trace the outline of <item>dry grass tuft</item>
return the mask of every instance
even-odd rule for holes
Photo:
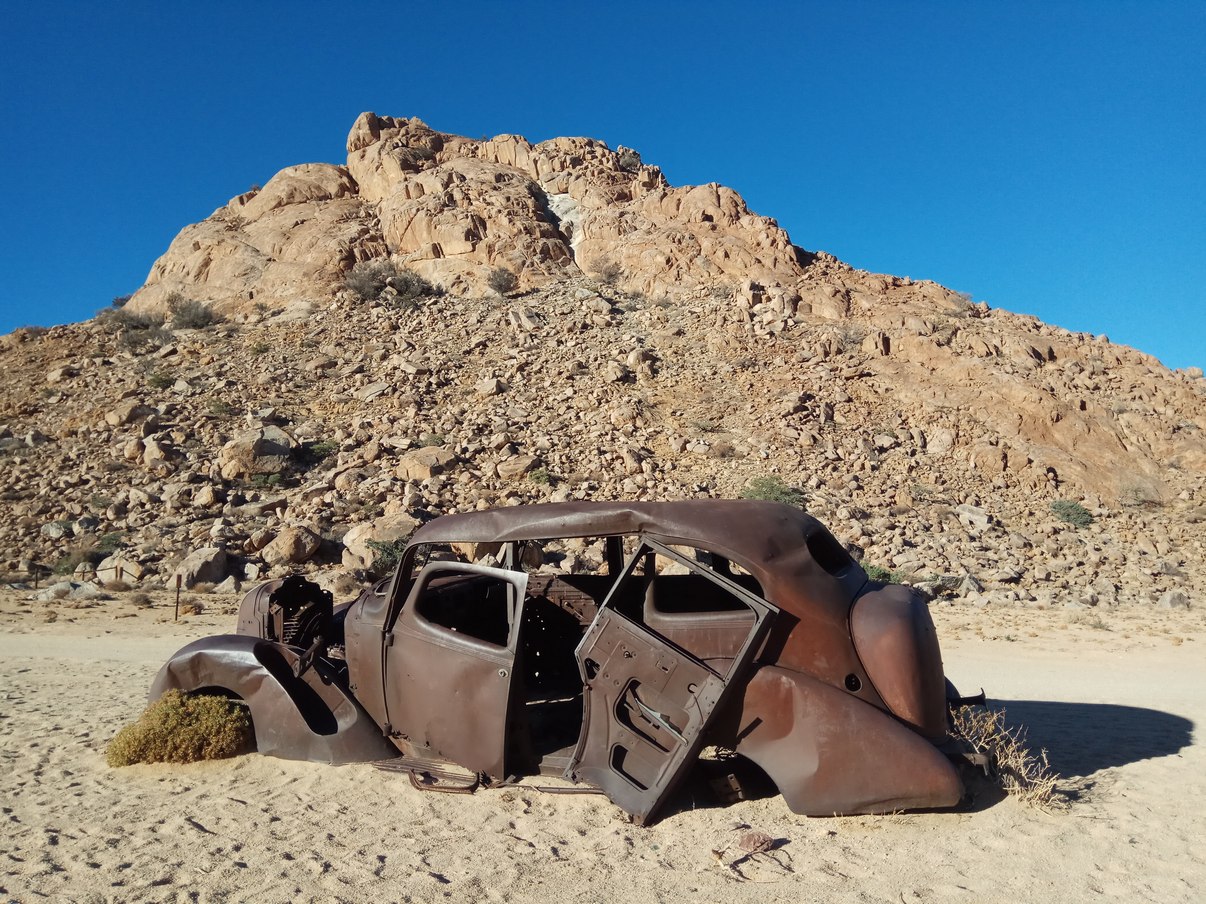
[[[111,741],[106,752],[106,761],[113,767],[142,763],[164,762],[181,763],[230,757],[254,748],[254,736],[247,708],[239,702],[221,696],[191,695],[172,689],[146,708],[138,721],[121,729]]]
[[[185,616],[192,616],[199,615],[204,611],[204,606],[201,602],[190,598],[187,598],[181,601],[179,609],[180,615]]]
[[[1060,777],[1049,765],[1046,749],[1040,749],[1036,755],[1028,748],[1024,726],[1010,727],[1005,723],[1005,710],[970,706],[957,709],[953,714],[955,729],[980,752],[989,756],[989,774],[1002,790],[1027,804],[1043,810],[1050,809],[1060,801],[1057,787]]]

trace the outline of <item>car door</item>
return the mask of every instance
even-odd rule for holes
[[[611,590],[575,652],[584,686],[583,730],[565,777],[597,786],[639,824],[644,824],[672,791],[701,750],[708,725],[763,642],[776,608],[733,582],[647,537]],[[742,629],[747,632],[725,674],[684,651],[640,621],[639,608],[631,605],[643,582],[653,577],[638,575],[638,564],[652,553],[670,559],[718,584],[754,614]]]
[[[415,579],[404,606],[385,635],[385,690],[388,732],[403,750],[422,756],[433,756],[494,777],[506,777],[506,752],[513,701],[511,694],[527,578],[525,573],[458,562],[438,561],[427,564]]]

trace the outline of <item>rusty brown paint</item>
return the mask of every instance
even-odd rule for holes
[[[762,767],[796,813],[820,815],[953,806],[964,796],[959,773],[947,754],[947,690],[936,633],[923,601],[910,588],[873,583],[820,522],[794,507],[755,501],[695,500],[663,503],[569,503],[509,508],[439,517],[414,533],[395,574],[339,608],[307,581],[274,581],[250,591],[239,612],[236,635],[196,642],[171,659],[153,689],[221,687],[250,701],[262,752],[332,761],[381,758],[389,749],[416,763],[453,762],[489,782],[533,774],[556,775],[600,789],[641,823],[651,820],[706,745],[728,746]],[[524,566],[521,543],[598,537],[607,543],[608,575],[532,571]],[[503,566],[419,559],[433,543],[493,553]],[[638,550],[625,564],[620,558],[619,537]],[[676,566],[672,574],[648,567],[654,560]]]

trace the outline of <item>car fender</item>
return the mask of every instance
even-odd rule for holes
[[[299,651],[284,645],[244,635],[220,635],[197,640],[180,649],[162,667],[152,685],[149,696],[152,702],[173,688],[189,692],[217,689],[238,696],[250,709],[258,752],[279,757],[335,764],[372,761],[394,757],[398,754],[379,728],[352,697],[329,664],[317,658],[299,677],[295,675]]]
[[[728,745],[763,769],[775,783],[793,812],[811,816],[876,813],[955,806],[962,800],[965,791],[957,769],[936,746],[891,715],[852,695],[803,674],[775,666],[763,666],[751,675],[744,693],[727,715]]]

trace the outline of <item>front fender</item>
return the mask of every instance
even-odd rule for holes
[[[773,780],[793,812],[811,816],[889,812],[897,810],[949,807],[960,803],[964,789],[956,767],[930,742],[890,715],[864,701],[806,675],[774,666],[764,666],[752,675],[742,698],[736,701],[725,719],[728,745],[760,766]]]
[[[238,695],[250,709],[259,752],[283,758],[332,763],[364,762],[394,757],[397,753],[378,727],[343,686],[329,665],[317,658],[299,679],[293,672],[299,653],[288,646],[243,635],[220,635],[191,642],[173,655],[157,674],[148,696],[152,702],[169,690],[197,691],[215,687]]]

